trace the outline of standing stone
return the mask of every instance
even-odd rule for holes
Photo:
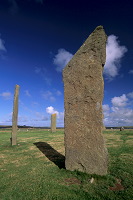
[[[88,173],[92,174],[105,175],[107,172],[107,151],[102,134],[103,126],[103,120],[102,105],[104,85],[103,78],[103,68],[105,63],[106,57],[106,43],[107,37],[102,26],[98,26],[76,53],[64,69],[63,74],[64,86],[65,120],[65,153],[66,159],[65,161],[66,169],[71,170],[77,170]]]
[[[52,114],[51,117],[51,132],[56,132],[56,113],[54,114]]]
[[[19,90],[20,86],[18,85],[15,86],[14,101],[13,111],[12,122],[12,134],[11,143],[12,145],[16,145],[17,143],[17,130],[18,126],[17,128],[18,114],[18,102]]]
[[[124,127],[120,127],[120,131],[123,131],[124,129]]]
[[[103,131],[107,130],[106,129],[106,128],[103,124]]]

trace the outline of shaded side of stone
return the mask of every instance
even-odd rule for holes
[[[18,126],[17,128],[18,114],[18,104],[19,90],[20,86],[18,85],[15,86],[14,99],[13,111],[12,122],[12,132],[11,143],[12,145],[16,145],[17,143],[17,130]]]
[[[56,114],[52,114],[51,117],[51,132],[56,132]]]
[[[102,72],[106,57],[106,41],[107,37],[102,26],[98,26],[76,53],[71,60],[64,69],[63,73],[64,87],[65,118],[65,155],[66,159],[65,161],[66,169],[71,170],[77,170],[92,174],[105,175],[107,172],[107,150],[105,146],[104,139],[102,134],[103,126],[103,120],[102,105],[104,85]]]

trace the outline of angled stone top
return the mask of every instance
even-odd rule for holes
[[[66,71],[69,66],[69,68],[77,64],[75,63],[78,55],[79,58],[81,54],[86,54],[85,57],[86,58],[88,53],[88,60],[89,58],[90,62],[94,62],[96,57],[97,62],[98,62],[104,67],[106,59],[106,47],[107,35],[105,33],[103,26],[98,26],[89,36],[79,49],[75,54],[73,57],[66,66],[63,71],[64,72]],[[77,65],[76,67],[78,67]]]

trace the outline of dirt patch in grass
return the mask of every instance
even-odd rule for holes
[[[120,191],[124,190],[124,188],[122,184],[120,179],[116,179],[116,181],[115,186],[111,187],[109,187],[109,190],[116,191]]]
[[[2,158],[6,158],[7,157],[3,154],[1,154],[0,157],[0,158],[4,159]]]
[[[31,146],[30,145],[29,150],[36,150],[36,147],[35,146]]]
[[[64,181],[64,185],[69,185],[67,186],[72,185],[80,185],[81,183],[82,182],[78,179],[74,177],[70,178],[66,178]]]

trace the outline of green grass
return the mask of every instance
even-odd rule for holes
[[[55,133],[51,133],[48,130],[34,129],[27,132],[24,130],[18,132],[17,145],[12,147],[10,144],[11,130],[6,130],[0,131],[0,141],[1,145],[0,150],[1,169],[0,178],[0,200],[105,200],[133,200],[133,189],[132,185],[133,175],[133,161],[132,163],[133,144],[132,139],[133,135],[133,131],[129,130],[119,131],[104,131],[104,136],[106,139],[109,155],[109,160],[108,175],[105,176],[91,175],[76,171],[72,172],[58,167],[60,163],[56,162],[63,160],[64,150],[64,133],[61,129]],[[124,190],[113,191],[108,188],[115,187],[116,179],[120,179]],[[37,144],[41,144],[46,146],[47,142],[47,157],[42,151],[37,148]],[[94,183],[90,183],[92,176],[94,179]]]

